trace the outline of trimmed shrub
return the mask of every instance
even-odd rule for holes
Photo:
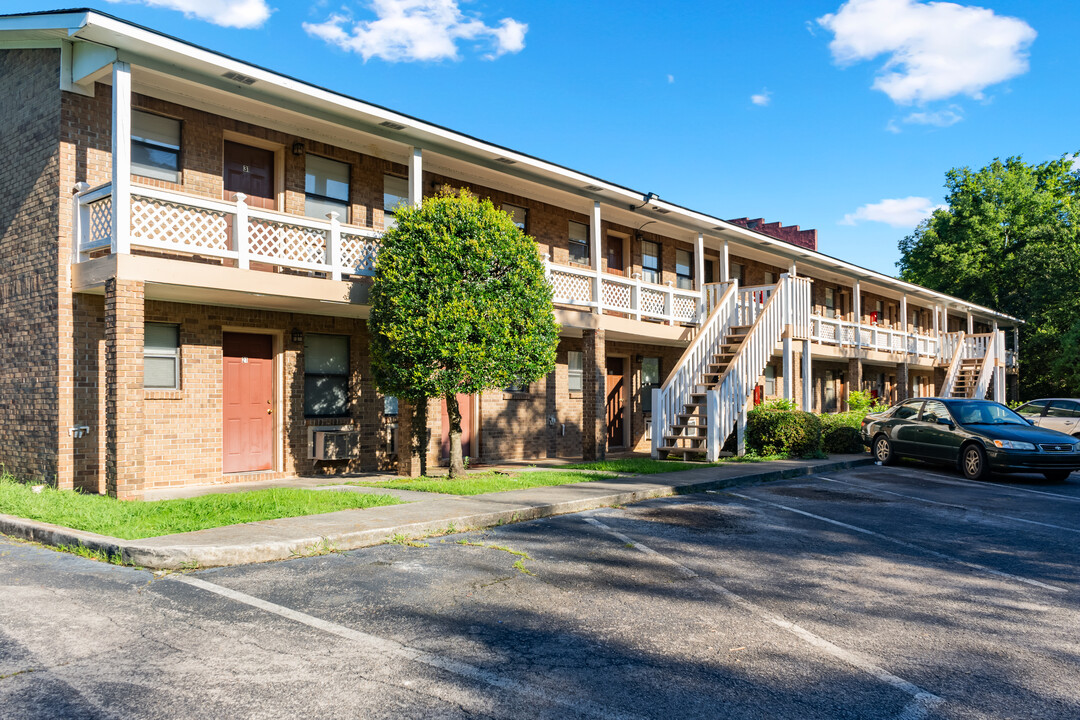
[[[867,413],[863,412],[851,412],[821,415],[820,419],[823,427],[823,447],[825,452],[842,454],[863,452],[865,448],[860,435],[861,422]]]
[[[769,455],[780,454],[799,457],[820,454],[822,449],[822,425],[819,417],[811,413],[796,410],[774,409],[767,406],[762,406],[751,411],[748,415],[746,440],[749,450],[761,455]]]

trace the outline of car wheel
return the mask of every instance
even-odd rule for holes
[[[1071,474],[1071,471],[1065,470],[1056,470],[1054,471],[1047,471],[1043,473],[1044,477],[1051,482],[1065,482]]]
[[[961,469],[965,477],[970,480],[981,480],[989,475],[989,469],[984,449],[980,446],[975,444],[970,444],[963,449],[961,455]]]
[[[885,435],[880,435],[875,438],[873,447],[875,460],[882,465],[892,465],[895,461],[895,457],[892,450],[891,443]]]

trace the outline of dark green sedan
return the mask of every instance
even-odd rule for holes
[[[987,477],[990,472],[1022,472],[1041,473],[1050,481],[1064,481],[1073,471],[1080,470],[1080,441],[1063,433],[1035,426],[1005,406],[988,400],[962,399],[918,398],[904,401],[883,412],[870,414],[862,421],[861,437],[878,462],[884,465],[893,464],[900,456],[955,465],[968,479],[977,480]]]

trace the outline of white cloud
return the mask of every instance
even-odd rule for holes
[[[986,88],[1027,72],[1029,47],[1036,37],[1036,31],[1022,19],[997,15],[990,9],[947,2],[920,2],[916,0],[849,0],[835,12],[817,18],[818,24],[834,34],[830,47],[836,64],[848,65],[886,55],[886,60],[872,85],[900,105],[945,99],[963,93],[979,100]]]
[[[669,74],[665,77],[667,77],[667,81],[669,84],[673,84],[675,82],[675,78],[673,74]]]
[[[931,215],[940,205],[934,206],[929,198],[911,196],[906,198],[886,199],[879,202],[867,204],[860,207],[853,213],[846,214],[839,224],[844,225],[855,225],[861,222],[877,222],[884,223],[896,228],[913,228],[922,220]]]
[[[489,50],[483,57],[493,59],[507,53],[517,53],[523,49],[528,25],[509,18],[502,19],[498,25],[489,25],[477,17],[466,16],[460,9],[458,0],[371,0],[370,7],[376,19],[354,21],[351,17],[335,13],[322,23],[304,23],[303,27],[311,35],[360,55],[366,60],[376,57],[389,61],[435,61],[458,58],[459,41],[473,41],[486,44]]]
[[[962,121],[963,117],[958,106],[954,106],[945,110],[930,112],[923,111],[913,112],[903,118],[903,122],[909,124],[914,124],[929,125],[939,127],[947,127]]]
[[[255,28],[261,26],[269,17],[272,11],[265,0],[108,0],[112,2],[130,2],[183,12],[185,16],[200,19],[220,26],[242,28]]]
[[[771,101],[772,92],[764,88],[761,93],[755,94],[751,96],[751,102],[756,105],[761,106],[768,106]]]

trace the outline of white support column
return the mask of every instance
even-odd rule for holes
[[[729,240],[723,239],[720,255],[720,280],[725,283],[730,281]]]
[[[327,244],[325,261],[331,268],[331,276],[333,280],[342,280],[342,274],[340,244],[340,214],[334,210],[326,214],[330,222],[330,234]]]
[[[596,302],[593,311],[599,315],[602,311],[602,283],[601,258],[602,248],[601,235],[602,231],[601,208],[599,201],[593,203],[590,229],[591,265],[594,272],[593,285],[593,296]]]
[[[788,272],[789,276],[793,278],[797,276],[797,264],[795,260],[792,260],[789,266],[789,270]]]
[[[719,454],[722,448],[723,438],[720,437],[720,392],[715,389],[708,389],[706,397],[707,432],[706,449],[706,462],[716,462],[719,458]]]
[[[1005,403],[1005,371],[1006,355],[1004,337],[1004,333],[1000,332],[997,320],[995,319],[992,324],[992,340],[995,344],[995,354],[996,358],[993,373],[993,401],[1001,403]]]
[[[701,291],[704,300],[705,272],[704,233],[698,233],[695,246],[695,286],[697,290]]]
[[[81,201],[81,195],[91,187],[85,182],[77,182],[74,187],[72,202],[72,236],[71,259],[72,264],[83,262],[86,258],[81,252],[84,233],[89,232],[89,210]]]
[[[794,401],[794,374],[793,351],[790,324],[782,339],[783,375],[783,391],[785,400]]]
[[[902,316],[901,327],[902,332],[904,353],[907,354],[910,340],[909,333],[907,298],[906,293],[901,296],[900,308],[901,318]]]
[[[967,334],[974,334],[974,319],[972,314],[969,310],[967,313]]]
[[[418,206],[422,203],[423,197],[423,188],[422,149],[418,147],[410,148],[408,163],[408,178],[409,204],[413,206]]]
[[[855,344],[857,348],[861,348],[862,344],[861,327],[862,312],[861,301],[861,284],[859,279],[854,280],[853,300],[854,322],[854,334]]]
[[[812,403],[812,395],[813,389],[811,359],[811,342],[809,338],[802,341],[803,345],[802,352],[802,405],[801,409],[808,412],[813,412]]]
[[[233,246],[238,255],[238,269],[250,269],[249,231],[248,208],[246,201],[247,195],[243,193],[235,193],[233,197],[236,207],[233,225]]]
[[[112,219],[113,231],[112,254],[130,254],[131,199],[131,70],[128,62],[113,62],[112,67]]]

